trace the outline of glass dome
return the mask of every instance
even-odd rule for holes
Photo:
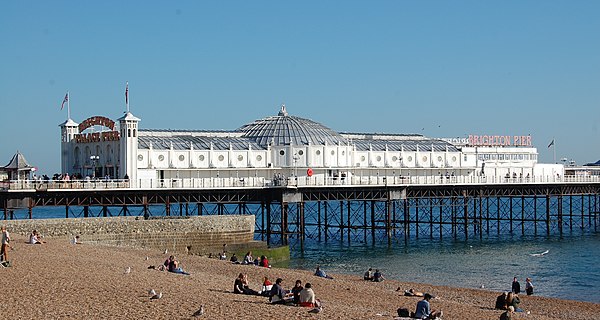
[[[264,146],[269,144],[274,145],[322,145],[326,143],[331,145],[346,144],[347,140],[338,133],[328,128],[321,124],[308,119],[288,115],[284,105],[283,104],[277,116],[272,116],[257,120],[241,127],[236,130],[244,132],[243,136],[253,140],[258,144]]]

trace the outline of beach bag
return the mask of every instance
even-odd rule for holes
[[[408,309],[406,308],[399,308],[397,311],[399,317],[409,317],[410,315],[410,313]]]

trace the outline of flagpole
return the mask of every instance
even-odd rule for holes
[[[128,114],[130,110],[129,109],[129,102],[128,85],[128,80],[126,83],[126,109]]]
[[[556,142],[554,136],[553,138],[553,143],[554,141],[553,145],[554,161],[556,163],[557,163],[556,160]]]
[[[71,119],[70,106],[70,95],[68,90],[67,92],[67,98],[68,114],[68,119]]]

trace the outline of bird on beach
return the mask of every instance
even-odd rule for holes
[[[150,289],[148,293],[148,295],[152,297],[152,296],[156,295],[156,291],[154,289]]]
[[[168,249],[165,249],[163,253],[163,254],[167,254],[168,253]]]
[[[547,250],[541,253],[535,253],[529,255],[533,256],[543,256],[549,253],[549,250]]]
[[[164,293],[160,292],[157,294],[153,295],[150,299],[152,300],[161,299],[163,295],[163,294]]]
[[[149,257],[147,255],[145,258],[145,261],[148,261],[149,259]]]
[[[131,267],[127,267],[124,272],[126,274],[132,273],[131,272]]]
[[[195,317],[199,317],[203,315],[205,311],[203,305],[201,305],[200,309],[196,311],[193,315]]]

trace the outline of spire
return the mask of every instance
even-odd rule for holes
[[[281,106],[281,110],[279,111],[278,116],[288,116],[288,111],[287,113],[285,104],[282,104]]]

